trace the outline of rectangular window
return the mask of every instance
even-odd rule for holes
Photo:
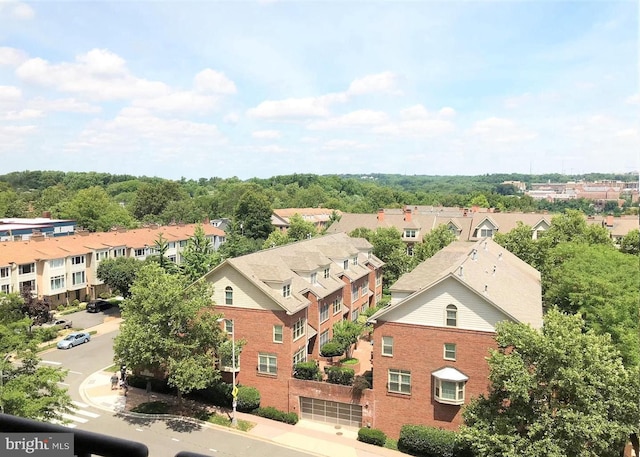
[[[380,271],[376,271],[376,286],[377,286],[381,285],[382,281],[382,275]]]
[[[65,276],[63,275],[57,275],[59,276],[51,277],[50,282],[50,284],[51,290],[64,289],[65,287]]]
[[[182,240],[179,242],[179,246],[182,247],[186,247],[187,245],[187,240]]]
[[[103,260],[108,258],[108,251],[103,251],[101,252],[96,252],[96,260],[99,261]]]
[[[358,265],[358,257],[356,256],[355,255],[352,259],[352,265]]]
[[[310,277],[310,280],[311,284],[317,284],[317,273],[312,273]]]
[[[329,278],[330,274],[330,270],[329,268],[325,268],[324,271],[324,277],[325,279]]]
[[[72,257],[72,265],[77,265],[86,263],[85,262],[85,256],[83,255],[81,256],[76,256]]]
[[[55,259],[49,260],[49,268],[58,268],[63,267],[65,262],[64,259],[60,258],[61,259]]]
[[[9,277],[9,268],[7,267],[2,267],[4,268],[0,268],[0,278],[4,278]]]
[[[456,345],[452,343],[445,343],[444,346],[444,359],[446,360],[450,360],[455,361],[456,359]]]
[[[139,249],[135,249],[134,254],[136,257],[140,257],[145,256],[145,249],[143,248]]]
[[[357,299],[359,296],[359,288],[356,283],[352,283],[351,287],[352,295],[352,301]]]
[[[80,271],[78,272],[74,272],[72,275],[72,284],[75,285],[84,284],[85,282],[85,273],[84,271]]]
[[[407,238],[416,238],[417,232],[415,229],[405,229],[404,237]]]
[[[172,262],[175,263],[177,262],[177,256],[175,255],[170,255],[166,257]]]
[[[282,343],[283,341],[283,326],[281,325],[274,325],[273,328],[273,341],[277,343]]]
[[[124,257],[125,255],[125,248],[117,248],[113,250],[113,257]]]
[[[320,322],[322,323],[328,320],[329,316],[329,304],[327,303],[322,303],[320,307]]]
[[[36,287],[35,280],[31,280],[29,281],[24,281],[19,283],[19,287],[21,292],[30,291],[34,292]]]
[[[34,273],[35,271],[35,263],[29,263],[31,264],[27,264],[19,265],[19,273],[20,275]]]
[[[386,336],[382,336],[382,355],[385,356],[393,356],[393,337]]]
[[[282,293],[283,297],[290,297],[291,292],[289,284],[282,286]]]
[[[493,235],[493,229],[481,229],[480,232],[480,237],[492,237]]]
[[[301,337],[305,334],[305,320],[303,319],[299,319],[293,326],[293,339],[294,341]]]
[[[294,353],[293,359],[293,363],[294,365],[298,363],[305,362],[306,360],[306,354],[305,347],[303,347]]]
[[[8,284],[4,284],[0,286],[0,292],[8,294],[9,292],[10,294],[10,286]]]
[[[411,394],[411,372],[403,370],[389,369],[388,372],[388,391],[391,392],[406,394]]]
[[[322,348],[329,340],[329,330],[325,330],[320,334],[319,343],[319,347]]]
[[[226,319],[224,320],[225,326],[225,332],[228,334],[233,334],[234,330],[234,323],[232,319]]]
[[[343,269],[345,270],[349,270],[349,262],[348,260],[344,260],[343,265]]]
[[[364,296],[367,294],[369,289],[368,284],[368,280],[366,280],[362,283],[361,290],[361,295]]]
[[[355,322],[358,319],[359,315],[359,308],[355,309],[354,309],[351,314],[351,320]]]
[[[342,301],[340,298],[336,298],[333,303],[333,314],[337,314],[337,313],[341,312],[342,308]]]
[[[436,401],[446,404],[460,405],[464,404],[465,390],[465,382],[458,382],[442,380],[434,377],[434,394]]]
[[[176,243],[174,242],[169,242],[168,245],[168,249],[175,249],[176,245]]]
[[[266,374],[277,374],[277,356],[274,354],[270,354],[260,353],[259,355],[258,372]]]

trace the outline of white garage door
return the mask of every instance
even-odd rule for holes
[[[302,418],[320,422],[330,423],[360,428],[362,424],[362,406],[352,404],[335,402],[331,401],[304,397],[300,397],[300,409]]]

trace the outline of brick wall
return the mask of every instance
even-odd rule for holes
[[[423,424],[453,430],[457,429],[462,423],[461,406],[440,404],[434,400],[433,391],[432,372],[446,366],[454,367],[469,377],[465,390],[465,404],[471,398],[487,392],[489,368],[486,360],[489,348],[497,348],[493,333],[454,329],[419,326],[379,321],[374,330],[373,362],[374,418],[373,427],[381,429],[391,437],[398,438],[402,424]],[[407,370],[411,372],[411,394],[407,395],[387,392],[388,369]],[[394,340],[393,357],[381,356],[382,336],[391,336]],[[444,343],[456,343],[456,361],[444,360]]]

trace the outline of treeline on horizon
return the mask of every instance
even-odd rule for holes
[[[538,211],[561,212],[567,209],[577,209],[587,214],[603,211],[616,214],[632,210],[630,201],[620,210],[614,202],[603,208],[595,207],[592,201],[580,199],[560,202],[537,201],[521,193],[511,185],[504,185],[503,181],[520,181],[525,183],[610,180],[635,181],[636,175],[595,173],[580,175],[546,174],[534,175],[516,174],[489,174],[474,176],[444,176],[388,174],[334,175],[296,174],[241,180],[236,177],[226,178],[214,177],[208,178],[171,180],[158,177],[123,175],[95,172],[21,171],[0,175],[0,217],[37,217],[47,210],[55,218],[84,219],[81,214],[89,212],[86,208],[96,207],[90,219],[105,219],[100,223],[91,223],[88,229],[98,231],[116,222],[126,226],[134,226],[138,223],[153,222],[164,224],[171,222],[195,223],[208,219],[233,218],[239,199],[249,191],[266,197],[272,209],[294,207],[324,207],[352,213],[372,213],[381,208],[399,208],[405,205],[423,205],[453,207],[491,207],[501,211]]]

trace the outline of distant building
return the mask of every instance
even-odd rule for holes
[[[0,241],[28,240],[34,235],[48,237],[54,237],[67,235],[75,233],[76,227],[76,222],[72,220],[60,219],[52,219],[49,217],[43,217],[39,218],[6,218],[0,219]]]
[[[290,218],[297,214],[305,221],[313,223],[318,231],[319,232],[327,228],[331,221],[332,216],[335,212],[338,216],[342,213],[340,211],[326,208],[286,208],[282,209],[274,209],[271,219],[272,224],[280,231],[285,232],[290,225]]]

